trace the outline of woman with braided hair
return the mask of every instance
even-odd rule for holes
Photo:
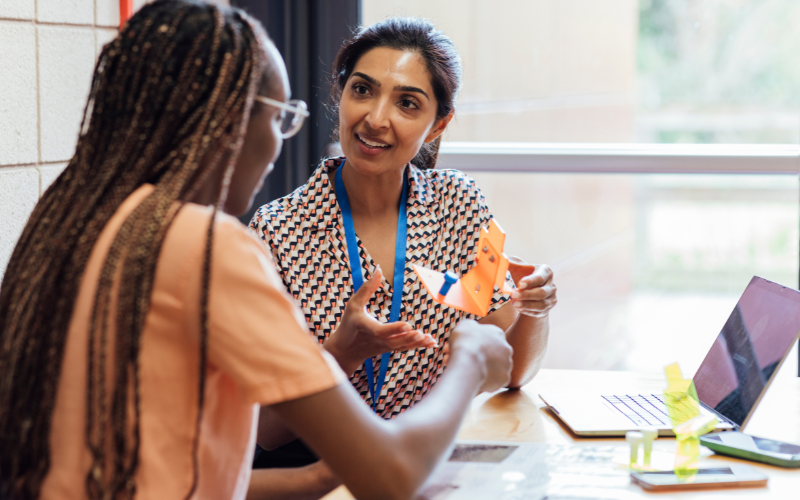
[[[384,422],[368,410],[331,357],[307,337],[304,318],[282,287],[267,251],[231,214],[244,213],[280,151],[283,139],[292,135],[302,122],[300,103],[287,103],[288,84],[284,63],[259,24],[240,11],[195,1],[159,0],[143,7],[99,56],[75,155],[35,208],[7,266],[0,296],[0,498],[96,498],[243,498],[247,490],[259,405],[266,406],[321,456],[337,476],[360,498],[409,498],[449,447],[471,398],[480,391],[497,389],[509,381],[511,350],[498,329],[466,322],[455,332],[449,369],[432,399],[393,422]],[[266,495],[293,497],[311,491],[310,474],[263,473],[258,481]]]

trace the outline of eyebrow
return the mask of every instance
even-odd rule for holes
[[[429,101],[430,98],[426,92],[421,89],[417,87],[411,86],[395,86],[394,89],[395,91],[399,91],[419,93],[425,96]],[[352,76],[357,76],[365,80],[369,83],[377,87],[381,87],[381,83],[374,78],[370,76],[360,72],[354,72]]]

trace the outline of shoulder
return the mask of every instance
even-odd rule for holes
[[[192,233],[191,241],[186,241],[186,238],[181,238],[185,244],[190,245],[196,244],[204,247],[206,242],[208,226],[214,208],[187,202],[180,210],[169,232],[174,230],[184,235]],[[240,244],[248,245],[252,243],[259,244],[246,226],[233,216],[217,211],[214,222],[214,248],[241,248]]]
[[[303,192],[307,185],[304,185],[288,195],[272,201],[258,208],[255,213],[250,223],[251,228],[260,234],[266,232],[269,227],[280,226],[282,222],[291,219],[295,219],[299,217],[303,204],[302,200],[303,196]]]
[[[473,198],[476,199],[482,194],[474,179],[459,170],[449,169],[438,169],[418,170],[415,168],[426,181],[430,190],[439,198],[451,198],[462,200]]]
[[[342,158],[335,158],[322,160],[319,165],[307,182],[288,195],[277,199],[260,207],[255,213],[250,223],[250,228],[266,239],[270,231],[274,231],[288,226],[294,229],[309,223],[312,219],[321,217],[320,210],[324,212],[331,194],[327,174],[328,168],[341,163]]]
[[[420,199],[425,200],[430,197],[431,201],[435,201],[441,205],[448,207],[449,211],[454,211],[462,214],[476,210],[481,211],[485,205],[485,199],[474,179],[461,171],[450,169],[436,169],[422,170],[412,167],[412,171],[415,179],[419,184],[418,190]]]

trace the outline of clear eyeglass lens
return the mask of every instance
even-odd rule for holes
[[[281,131],[284,138],[288,138],[297,134],[302,127],[305,118],[303,114],[290,111],[285,111],[283,117],[281,127]],[[307,108],[304,102],[299,100],[291,100],[287,102],[287,104],[304,112]]]

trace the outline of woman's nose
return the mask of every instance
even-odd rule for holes
[[[388,128],[389,124],[389,115],[391,108],[391,103],[386,99],[376,99],[365,119],[367,125],[373,129],[377,129]]]

